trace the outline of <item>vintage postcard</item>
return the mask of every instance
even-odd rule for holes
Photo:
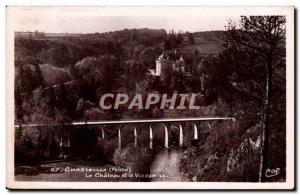
[[[73,7],[8,6],[6,10],[7,20],[6,38],[7,52],[6,70],[7,80],[7,188],[12,189],[241,189],[294,189],[294,6],[270,7]]]

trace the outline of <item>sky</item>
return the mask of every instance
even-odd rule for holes
[[[124,16],[70,16],[68,17],[55,17],[50,19],[36,18],[24,18],[24,20],[31,21],[35,21],[29,25],[25,23],[20,23],[18,26],[18,30],[23,31],[33,31],[35,30],[47,32],[89,33],[114,31],[117,30],[137,28],[164,29],[168,31],[173,30],[177,32],[180,31],[188,31],[192,32],[197,31],[225,30],[225,26],[231,18],[217,17],[204,17],[200,18],[180,17],[142,16],[144,17]]]
[[[14,13],[11,18],[11,23],[16,31],[37,31],[60,33],[98,33],[126,29],[139,28],[164,29],[167,31],[174,30],[175,32],[182,31],[188,31],[192,32],[199,31],[225,30],[225,26],[231,20],[235,22],[239,21],[239,15],[222,14],[207,12],[202,13],[194,9],[150,9],[143,8],[137,9],[133,8],[129,9],[110,9],[106,8],[91,9],[77,9],[66,8],[64,9],[27,8],[10,11]],[[10,19],[9,13],[8,18]]]

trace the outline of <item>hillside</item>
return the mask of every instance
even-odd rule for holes
[[[204,32],[197,32],[193,33],[194,41],[194,43],[190,43],[188,40],[188,36],[184,36],[184,40],[183,44],[179,47],[184,53],[188,53],[192,52],[196,50],[203,56],[214,55],[218,54],[223,48],[223,40],[225,32],[223,31],[206,31]]]
[[[189,33],[184,33],[180,35],[181,41],[178,41],[179,35],[167,34],[165,30],[143,29],[123,29],[125,30],[111,32],[88,34],[45,33],[41,35],[40,33],[16,32],[15,45],[16,66],[18,72],[18,66],[22,66],[28,64],[40,64],[42,72],[45,77],[47,85],[53,85],[66,82],[65,78],[61,80],[52,73],[56,67],[62,68],[61,70],[66,72],[70,75],[70,69],[78,62],[87,57],[97,57],[101,55],[112,55],[117,57],[118,63],[121,69],[125,69],[129,62],[131,64],[136,62],[147,68],[154,68],[157,57],[165,50],[166,40],[170,41],[173,44],[171,49],[177,49],[183,54],[188,64],[195,63],[192,59],[195,52],[199,53],[203,57],[216,54],[222,50],[222,37],[225,33],[221,31],[201,32],[193,33],[194,41],[189,41]],[[53,81],[51,81],[51,75],[53,75]],[[200,60],[198,56],[197,61]],[[54,67],[49,69],[52,65]]]

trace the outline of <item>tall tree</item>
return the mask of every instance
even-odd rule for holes
[[[261,158],[259,176],[259,181],[262,182],[266,180],[265,175],[267,167],[267,161],[269,153],[270,139],[270,120],[272,109],[274,83],[273,85],[274,75],[277,69],[285,65],[285,37],[286,29],[285,31],[286,18],[283,16],[249,16],[251,17],[242,16],[238,27],[229,23],[226,39],[226,48],[247,57],[251,56],[253,61],[248,63],[246,66],[254,68],[261,68],[261,72],[256,73],[261,76],[261,82],[252,79],[252,81],[247,83],[242,80],[246,78],[239,74],[240,80],[235,78],[237,86],[240,87],[241,91],[250,95],[257,99],[261,99],[262,102],[261,107],[261,123],[263,131],[262,136]],[[239,65],[242,65],[244,59],[240,55]],[[261,89],[261,94],[253,90],[255,88]]]

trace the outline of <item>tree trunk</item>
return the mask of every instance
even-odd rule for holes
[[[266,70],[267,68],[267,76],[266,87],[265,100],[263,109],[262,120],[262,129],[263,131],[262,136],[261,157],[260,167],[259,178],[259,182],[265,182],[266,179],[265,174],[267,167],[268,163],[267,161],[269,148],[270,128],[270,120],[271,108],[272,88],[272,55],[269,55],[268,57]]]

